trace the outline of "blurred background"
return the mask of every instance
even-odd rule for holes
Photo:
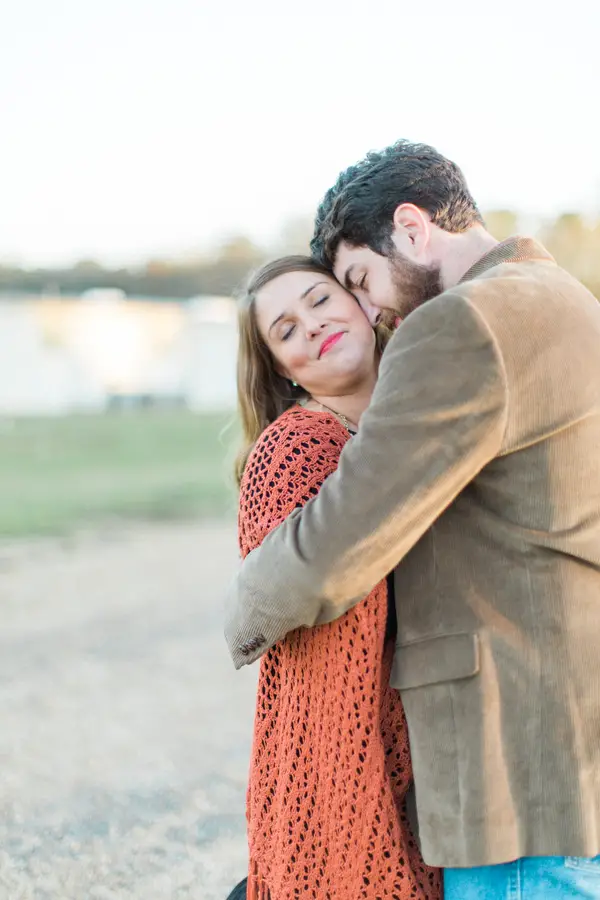
[[[0,899],[222,898],[245,873],[244,798],[256,672],[233,672],[222,636],[222,594],[237,565],[235,491],[230,472],[236,448],[235,393],[236,293],[253,267],[281,253],[307,251],[316,204],[341,170],[368,152],[404,137],[432,144],[461,165],[492,233],[501,239],[520,231],[538,235],[559,261],[600,297],[600,129],[598,112],[600,7],[578,0],[561,7],[508,0],[499,9],[469,0],[426,4],[305,3],[108,0],[94,2],[24,0],[0,11],[0,714]]]

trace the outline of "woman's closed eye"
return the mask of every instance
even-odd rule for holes
[[[285,341],[289,339],[293,333],[295,329],[295,323],[291,323],[285,327],[281,334],[281,340]],[[329,299],[330,295],[326,294],[321,296],[312,304],[312,308],[315,308],[325,303]]]
[[[289,323],[283,330],[281,333],[280,338],[283,342],[284,341],[288,340],[294,332],[296,323]],[[324,294],[326,295],[319,296],[312,304],[311,308],[315,308],[322,305],[330,298],[330,294]]]

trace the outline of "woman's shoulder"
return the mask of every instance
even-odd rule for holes
[[[300,406],[295,406],[287,410],[265,429],[254,446],[248,458],[240,486],[242,494],[250,488],[254,490],[260,485],[267,488],[275,484],[289,483],[291,478],[294,482],[313,483],[321,481],[336,468],[341,451],[349,436],[347,431],[335,416],[306,409]]]
[[[348,437],[347,431],[335,417],[294,406],[285,412],[262,433],[248,458],[240,486],[239,518],[240,544],[243,556],[258,545],[270,530],[285,519],[296,507],[302,506],[317,494],[322,483],[337,467],[341,451]]]
[[[297,405],[287,410],[265,429],[257,441],[248,459],[248,465],[260,458],[263,461],[277,457],[278,464],[284,461],[293,464],[295,460],[308,454],[312,457],[319,447],[327,456],[335,455],[337,457],[349,436],[347,431],[338,419],[332,415],[309,410]],[[291,453],[293,458],[288,458]]]

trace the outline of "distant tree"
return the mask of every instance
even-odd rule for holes
[[[541,240],[560,265],[583,282],[596,296],[600,296],[600,221],[588,222],[578,213],[564,213],[543,226],[540,233]]]
[[[502,241],[514,235],[518,232],[518,217],[516,213],[510,210],[491,210],[484,213],[484,219],[488,230],[497,240]]]
[[[0,266],[0,292],[18,294],[53,294],[78,295],[88,289],[105,287],[122,289],[129,296],[155,297],[165,299],[183,299],[202,294],[232,295],[243,285],[250,271],[269,258],[289,253],[306,253],[312,232],[312,219],[308,217],[295,217],[284,224],[280,234],[267,251],[242,234],[232,236],[213,252],[200,258],[181,260],[154,258],[135,268],[106,268],[93,259],[82,259],[70,268],[56,269],[22,269],[8,265]],[[587,221],[576,213],[567,213],[544,223],[540,233],[541,239],[560,264],[585,283],[600,298],[600,220]],[[491,210],[484,216],[492,235],[501,240],[519,231],[518,216],[510,210]]]
[[[263,253],[250,239],[242,235],[238,235],[231,238],[224,242],[217,253],[217,259],[224,262],[241,263],[252,265],[258,259],[262,257]]]
[[[156,277],[161,278],[173,272],[173,263],[171,263],[162,259],[151,259],[145,264],[144,269],[146,275],[150,277]]]
[[[565,213],[542,226],[541,237],[544,244],[561,265],[573,272],[576,270],[581,271],[581,264],[587,254],[588,230],[582,217],[576,213]]]
[[[95,260],[91,259],[82,259],[73,266],[73,272],[93,274],[104,271],[102,265]]]
[[[229,294],[237,292],[246,280],[250,272],[266,259],[265,251],[248,239],[240,236],[232,238],[222,245],[213,261],[204,265],[201,270],[204,288],[203,292],[213,294]]]

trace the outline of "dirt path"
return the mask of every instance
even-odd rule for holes
[[[101,535],[82,535],[67,545],[51,541],[0,547],[0,900],[188,900],[222,900],[245,871],[244,796],[257,668],[234,672],[222,636],[220,605],[224,587],[236,565],[235,535],[232,526],[170,525],[114,529]]]

